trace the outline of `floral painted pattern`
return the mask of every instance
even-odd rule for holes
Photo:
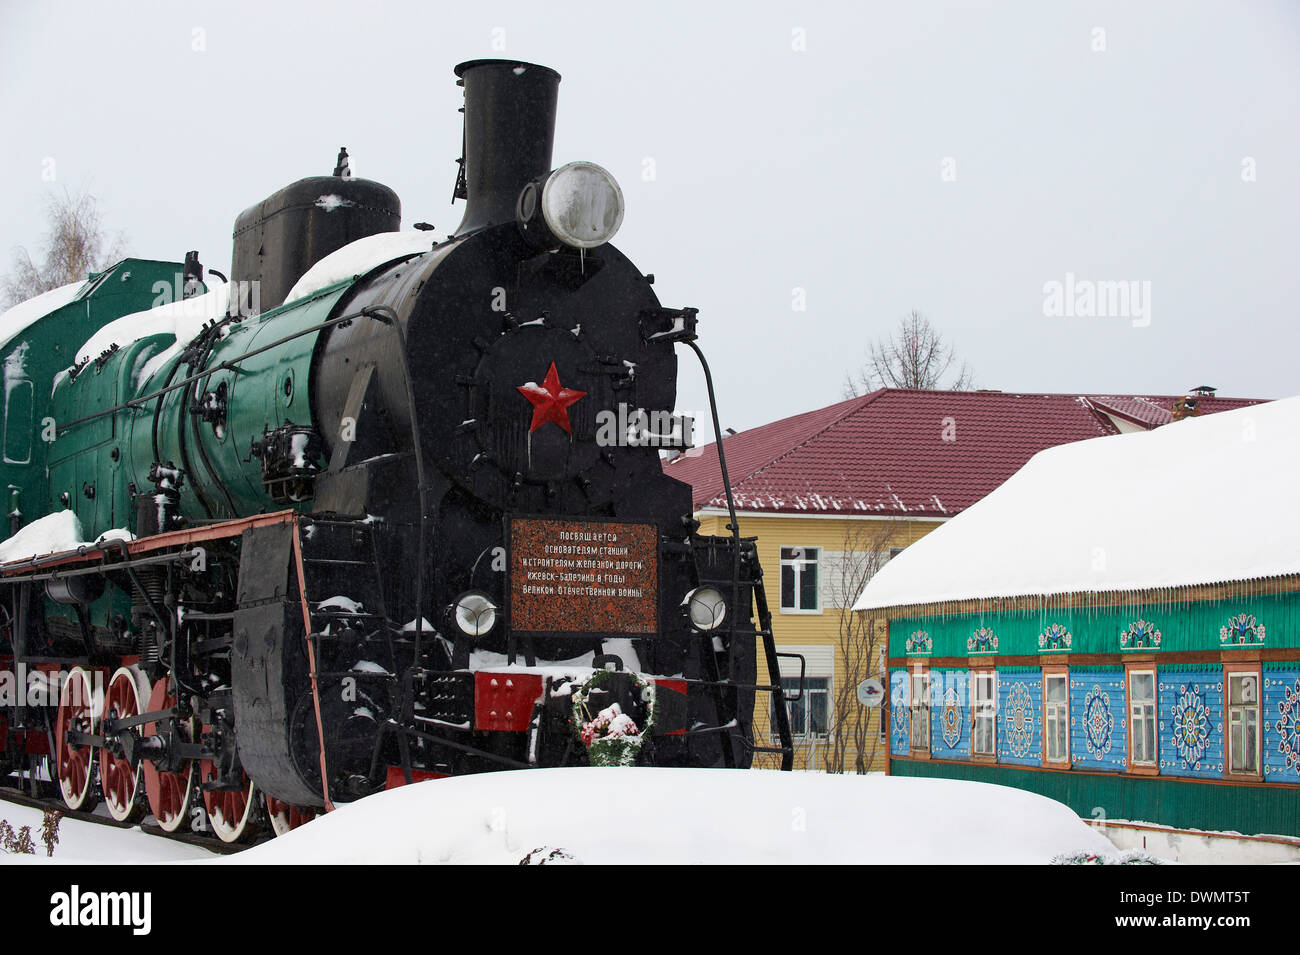
[[[1070,649],[1072,644],[1072,634],[1061,624],[1053,623],[1039,635],[1038,644],[1041,651],[1058,651]]]
[[[1110,752],[1115,722],[1108,693],[1104,692],[1099,685],[1094,685],[1085,696],[1083,708],[1083,723],[1085,743],[1088,754],[1094,758],[1099,759]]]
[[[1122,650],[1149,649],[1159,649],[1161,645],[1161,631],[1155,627],[1154,623],[1139,619],[1120,632],[1120,645]]]
[[[989,653],[998,651],[998,638],[992,629],[981,627],[974,632],[967,642],[968,652],[977,653]]]
[[[1278,718],[1273,727],[1278,735],[1278,753],[1283,757],[1286,772],[1300,770],[1300,680],[1296,680],[1294,687],[1283,686],[1283,697],[1278,703]]]
[[[1019,758],[1027,757],[1033,741],[1035,715],[1035,708],[1026,683],[1020,681],[1013,684],[1008,695],[1005,707],[1004,720],[1005,727],[1003,736],[1008,753]]]
[[[923,630],[918,630],[909,635],[906,639],[905,644],[905,654],[929,654],[932,650],[932,639],[929,633]]]
[[[1205,756],[1207,742],[1212,730],[1211,716],[1202,688],[1196,684],[1182,684],[1172,710],[1172,742],[1184,767],[1194,769]]]
[[[1231,618],[1226,626],[1222,627],[1220,631],[1221,645],[1264,646],[1266,633],[1264,625],[1257,622],[1256,616],[1242,613]]]
[[[907,754],[910,744],[910,711],[905,701],[894,699],[891,703],[891,724],[893,740],[893,752],[900,754]]]
[[[955,748],[960,740],[962,721],[962,707],[955,688],[949,687],[944,693],[941,715],[942,737],[946,745],[950,748]]]

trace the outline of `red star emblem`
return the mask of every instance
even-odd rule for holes
[[[546,423],[553,422],[562,428],[567,433],[572,434],[567,408],[586,395],[586,392],[568,389],[561,386],[555,363],[552,362],[541,387],[532,382],[516,388],[533,406],[533,413],[530,426],[530,433],[536,430]]]

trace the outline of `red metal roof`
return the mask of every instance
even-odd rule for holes
[[[1040,450],[1069,442],[1119,433],[1106,412],[1148,428],[1170,420],[1170,409],[1180,396],[1108,396],[884,389],[730,436],[723,443],[737,509],[760,512],[873,514],[916,517],[948,517],[968,507],[1000,485]],[[693,486],[694,508],[726,506],[715,443],[664,462],[664,472]],[[1263,399],[1201,398],[1203,413],[1231,410]]]
[[[1149,430],[1160,425],[1167,424],[1173,420],[1171,411],[1158,403],[1156,399],[1138,397],[1104,396],[1090,396],[1089,400],[1097,409]]]

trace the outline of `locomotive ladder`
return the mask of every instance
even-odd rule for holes
[[[779,657],[798,659],[802,663],[802,655],[777,651],[756,547],[752,538],[707,538],[700,541],[724,542],[727,551],[737,548],[729,564],[726,578],[701,573],[699,585],[730,589],[737,601],[746,588],[752,588],[752,606],[759,618],[756,629],[737,626],[741,616],[738,605],[727,628],[728,640],[724,647],[713,643],[710,634],[703,656],[705,671],[703,683],[710,689],[719,725],[692,728],[687,734],[720,733],[726,735],[721,752],[727,768],[734,767],[736,742],[751,753],[767,753],[781,755],[781,770],[793,769],[794,744],[780,673]],[[752,685],[739,681],[732,664],[738,640],[748,640],[751,636],[761,642],[767,667],[768,683]],[[759,745],[752,721],[753,699],[749,699],[749,733],[737,733],[742,725],[741,701],[748,698],[744,691],[769,694],[769,716],[775,725],[778,745]],[[705,546],[697,551],[703,567],[712,567],[714,563],[703,554],[712,548]]]
[[[715,445],[730,522],[727,526],[734,544],[730,582],[731,606],[736,607],[741,586],[742,550],[746,548],[751,559],[753,594],[759,617],[758,635],[762,637],[769,678],[769,687],[755,687],[756,691],[767,690],[772,698],[769,706],[776,721],[780,747],[749,746],[753,752],[772,752],[781,754],[781,769],[789,772],[793,767],[793,739],[788,711],[780,674],[779,657],[799,655],[777,652],[771,625],[771,618],[762,581],[762,570],[752,540],[744,544],[741,534],[728,469],[714,386],[709,364],[696,340],[695,327],[696,309],[684,309],[680,314],[680,325],[666,336],[668,340],[684,343],[696,354],[704,373],[715,439]],[[728,627],[733,643],[736,635],[736,614],[732,613]],[[724,758],[727,766],[733,765],[733,754],[729,743],[724,749]],[[717,655],[706,653],[706,658],[712,661],[711,670],[717,666]],[[715,689],[719,707],[724,706],[725,695]],[[798,700],[803,688],[803,669],[801,664],[801,670]]]

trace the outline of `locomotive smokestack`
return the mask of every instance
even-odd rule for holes
[[[559,74],[547,67],[510,60],[475,60],[458,65],[454,70],[465,93],[463,158],[454,198],[467,199],[464,217],[454,234],[514,220],[517,200],[526,183],[551,171]]]

